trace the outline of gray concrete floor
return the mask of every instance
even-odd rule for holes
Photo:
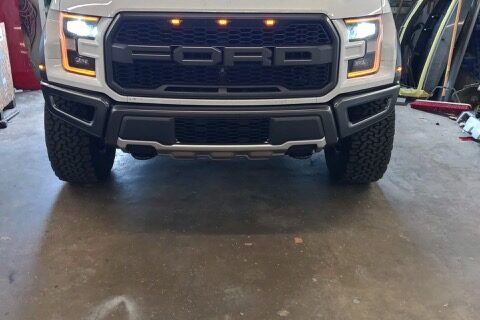
[[[41,94],[36,92],[18,95],[20,114],[0,136],[0,319],[274,319],[478,319],[480,312],[480,202],[479,192],[480,144],[459,141],[460,130],[452,120],[398,106],[398,131],[392,163],[386,177],[379,183],[366,188],[333,185],[329,181],[323,154],[304,161],[282,158],[265,161],[179,161],[161,157],[145,162],[135,161],[128,155],[118,152],[112,179],[103,186],[73,187],[58,181],[50,169],[44,145]],[[303,239],[303,244],[295,244],[295,236]]]

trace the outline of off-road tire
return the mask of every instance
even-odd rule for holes
[[[46,107],[44,114],[45,136],[48,155],[52,168],[59,179],[75,184],[88,184],[100,182],[106,180],[110,174],[115,158],[115,147],[105,145],[101,140],[86,133],[76,128],[52,114]]]
[[[325,149],[326,162],[332,178],[336,181],[344,183],[357,184],[368,184],[380,180],[386,171],[391,158],[391,154],[393,147],[395,128],[395,114],[393,113],[388,117],[361,131],[341,140],[334,146],[330,146]]]

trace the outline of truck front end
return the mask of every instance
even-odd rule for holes
[[[101,180],[107,177],[113,163],[117,147],[142,160],[162,153],[181,158],[209,157],[223,160],[234,157],[267,158],[278,154],[303,158],[325,149],[331,176],[347,182],[366,183],[381,179],[387,167],[393,143],[395,104],[399,88],[400,60],[395,26],[389,4],[380,0],[368,0],[353,6],[350,1],[310,0],[265,2],[237,0],[227,2],[219,0],[205,2],[181,0],[159,2],[151,0],[130,1],[124,0],[88,4],[80,0],[62,0],[53,3],[48,16],[45,37],[45,56],[42,65],[42,86],[46,102],[45,118],[47,147],[52,166],[62,180],[81,183]]]

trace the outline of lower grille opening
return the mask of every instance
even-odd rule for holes
[[[348,113],[349,121],[354,124],[360,122],[381,112],[387,109],[391,99],[380,99],[375,101],[351,107],[348,109]]]
[[[61,111],[85,122],[92,122],[94,118],[95,112],[95,108],[89,105],[84,104],[61,98],[60,96],[52,95],[50,100],[55,108]]]
[[[230,144],[235,144],[239,145],[248,144],[261,144],[268,143],[270,128],[270,120],[267,118],[177,118],[175,121],[175,133],[177,142],[184,144],[196,144],[200,145],[205,144],[213,145]]]

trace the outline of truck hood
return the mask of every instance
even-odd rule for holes
[[[269,0],[271,1],[261,0],[107,0],[57,0],[60,5],[60,10],[73,13],[106,17],[112,17],[121,11],[168,12],[216,12],[227,13],[231,12],[240,13],[247,13],[251,12],[262,13],[323,13],[334,19],[365,16],[383,13],[388,5],[388,1],[384,0]]]

